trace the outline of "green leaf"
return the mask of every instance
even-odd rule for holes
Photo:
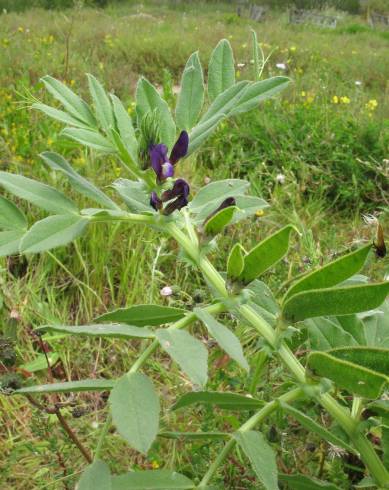
[[[211,101],[212,101],[223,92],[235,84],[235,71],[233,53],[231,46],[228,40],[222,39],[217,45],[213,51],[210,58],[208,72],[208,94]]]
[[[100,460],[96,460],[85,469],[78,483],[77,490],[112,490],[111,480],[111,476],[110,471],[108,465]]]
[[[236,243],[231,250],[228,258],[227,265],[227,277],[231,279],[237,279],[240,275],[243,270],[244,266],[244,254],[245,252],[242,246],[238,243]]]
[[[166,101],[162,99],[158,92],[149,81],[142,77],[138,82],[136,92],[136,110],[139,122],[143,119],[145,115],[151,112],[157,111],[159,124],[161,141],[158,143],[164,143],[171,150],[175,141],[176,131],[175,124]]]
[[[96,131],[92,130],[77,128],[65,128],[61,131],[61,135],[72,139],[81,144],[104,153],[114,153],[115,149],[109,140]]]
[[[245,370],[249,372],[249,366],[244,356],[243,350],[239,340],[233,332],[219,322],[205,310],[200,308],[195,308],[194,312],[199,319],[203,322],[209,332],[215,339],[221,348]]]
[[[276,318],[279,316],[280,310],[279,306],[275,299],[273,294],[269,287],[266,284],[259,280],[255,280],[247,286],[245,290],[250,294],[250,306],[257,311],[259,315],[263,317],[270,325],[274,326],[276,322]]]
[[[19,367],[22,369],[31,372],[31,373],[47,369],[48,367],[46,355],[42,353],[37,356],[34,360],[24,364]],[[60,357],[57,352],[48,352],[47,357],[51,368],[58,361]]]
[[[219,211],[206,221],[204,228],[205,233],[208,235],[215,235],[221,232],[231,221],[237,208],[236,206],[229,206]]]
[[[215,99],[206,113],[202,117],[197,125],[191,130],[189,137],[189,144],[188,155],[194,152],[216,128],[221,120],[229,116],[230,113],[234,106],[242,95],[246,87],[250,83],[247,81],[242,81],[231,87],[222,93]]]
[[[191,154],[199,148],[203,143],[212,133],[216,128],[220,122],[226,117],[223,113],[219,113],[207,120],[197,124],[191,131],[189,135],[189,146],[187,155]]]
[[[308,329],[308,334],[311,348],[314,350],[325,351],[337,347],[357,345],[357,342],[351,334],[347,332],[338,324],[328,318],[318,317],[319,318],[310,319],[304,322]]]
[[[255,399],[254,398],[238,394],[225,392],[200,391],[198,392],[193,392],[187,393],[180,397],[178,401],[172,406],[172,411],[196,404],[215,406],[223,409],[232,410],[251,410],[262,407],[265,403],[261,400]]]
[[[229,115],[235,115],[247,112],[257,107],[259,103],[272,97],[273,97],[286,88],[290,81],[287,77],[278,76],[252,83],[246,87],[242,95],[231,110]]]
[[[0,229],[11,230],[20,230],[24,231],[27,227],[27,221],[25,215],[19,210],[15,204],[4,197],[0,196]]]
[[[333,350],[328,352],[314,352],[309,355],[307,362],[307,366],[308,374],[327,378],[333,381],[339,387],[359,396],[373,399],[378,398],[388,382],[388,376],[371,370],[363,365],[357,365],[352,362],[337,358],[332,354]],[[388,358],[388,350],[384,353]],[[354,351],[354,348],[349,349]],[[382,354],[379,358],[382,359]],[[369,362],[364,363],[369,365]]]
[[[40,156],[44,161],[52,170],[61,172],[63,174],[67,177],[72,185],[79,193],[100,204],[101,205],[110,209],[121,209],[114,202],[99,189],[86,179],[78,174],[62,156],[53,152],[43,152]]]
[[[96,125],[96,121],[88,105],[63,83],[49,76],[46,76],[41,79],[44,84],[53,97],[57,99],[71,115],[88,125],[93,127]]]
[[[14,255],[19,254],[20,244],[21,240],[25,233],[24,231],[20,230],[7,230],[9,231],[0,232],[0,257]]]
[[[202,108],[204,100],[204,88],[203,73],[199,57],[198,52],[194,52],[189,58],[184,69],[181,81],[181,89],[178,97],[176,109],[176,119],[179,129],[190,130],[195,124],[198,118]]]
[[[389,400],[385,399],[387,400],[377,400],[372,402],[367,405],[367,408],[374,413],[386,418],[389,417]]]
[[[82,325],[77,326],[55,325],[49,325],[40,327],[35,330],[46,330],[60,332],[73,335],[81,335],[102,337],[123,338],[153,338],[154,336],[153,332],[149,329],[131,325],[113,323],[111,324],[104,324]]]
[[[298,293],[290,298],[284,303],[282,313],[286,321],[297,322],[309,318],[332,315],[346,315],[371,310],[381,305],[389,291],[389,282],[384,282],[375,284],[361,285],[315,290]]]
[[[109,98],[100,82],[91,74],[87,74],[89,88],[93,101],[97,119],[101,126],[108,134],[110,129],[114,127],[115,123],[114,116],[111,103]]]
[[[308,477],[304,475],[296,474],[292,475],[280,474],[279,477],[279,481],[285,482],[290,490],[340,490],[340,488],[333,484],[325,481],[321,481],[314,478]]]
[[[249,252],[244,258],[244,267],[239,279],[247,283],[248,283],[255,279],[277,263],[288,253],[290,233],[295,228],[291,225],[288,225],[283,228],[261,242]]]
[[[383,420],[384,424],[382,427],[381,445],[383,452],[383,463],[386,468],[389,467],[389,418],[387,417]]]
[[[156,393],[152,382],[148,377],[140,373],[127,373],[118,380],[111,392],[109,399],[113,421],[120,435],[134,448],[141,453],[146,454],[157,435],[159,427],[159,416],[160,408],[159,399]]]
[[[20,253],[37,253],[52,249],[57,247],[66,245],[81,236],[90,220],[79,215],[68,215],[56,215],[48,217],[36,222],[23,237],[21,241],[20,248]]]
[[[142,327],[143,326],[159,326],[165,324],[174,322],[179,320],[185,316],[186,311],[182,309],[172,307],[148,304],[149,305],[136,305],[126,308],[121,308],[105,314],[96,319],[100,321],[109,321],[129,324]]]
[[[65,196],[54,188],[47,185],[20,175],[4,172],[0,172],[0,185],[8,191],[16,196],[25,200],[47,211],[61,214],[64,213],[73,213],[77,212],[77,208],[75,204]]]
[[[203,343],[193,337],[186,331],[173,329],[158,329],[155,333],[158,340],[161,346],[172,358],[188,376],[193,383],[203,387],[206,384],[208,367],[207,368],[208,353]]]
[[[122,141],[134,163],[138,163],[138,143],[133,125],[132,120],[119,98],[112,94],[111,96],[116,123],[117,128]]]
[[[366,345],[376,346],[387,347],[389,348],[389,301],[385,301],[381,306],[380,304],[379,310],[371,313],[363,318],[364,332],[364,336],[366,340]]]
[[[33,394],[58,393],[77,392],[92,391],[90,392],[99,391],[104,391],[111,390],[115,384],[117,380],[95,379],[88,379],[90,380],[72,381],[68,382],[47,384],[32,386],[28,386],[14,391],[15,394]]]
[[[273,450],[260,432],[252,431],[239,432],[234,433],[234,438],[247,456],[258,478],[266,490],[278,490],[277,477],[278,472],[277,471],[276,458]]]
[[[356,346],[352,347],[332,349],[329,353],[333,356],[341,360],[347,361],[387,376],[389,381],[389,349],[386,349],[375,347]]]
[[[365,322],[356,315],[346,315],[344,316],[340,316],[335,318],[331,318],[332,322],[336,322],[346,335],[350,335],[355,341],[344,345],[352,345],[356,344],[365,345],[367,344],[366,327]],[[378,338],[378,343],[373,342],[368,345],[381,345],[384,340],[383,338]],[[336,344],[331,347],[342,347],[341,343]],[[320,318],[313,320],[320,325]],[[389,328],[387,334],[389,341]]]
[[[250,82],[246,81],[240,81],[223,92],[217,96],[207,111],[202,117],[198,123],[201,124],[217,116],[221,116],[228,117],[232,113],[233,109],[237,106],[239,101],[245,93],[246,89],[250,86]]]
[[[90,125],[88,125],[64,111],[57,109],[41,103],[33,103],[32,108],[40,111],[52,118],[63,123],[69,126],[74,126],[79,128],[88,129]]]
[[[150,196],[146,187],[144,183],[139,181],[138,182],[125,179],[118,179],[111,185],[119,194],[123,199],[128,207],[132,212],[139,213],[150,213],[154,212],[154,211],[150,204]]]
[[[236,203],[237,208],[231,221],[231,224],[234,224],[255,214],[259,211],[269,207],[269,205],[264,199],[254,196],[249,196],[239,195],[235,197]]]
[[[185,476],[181,474],[168,470],[149,470],[147,471],[143,471],[131,472],[124,475],[120,475],[112,478],[112,490],[185,490],[195,488],[195,484]]]
[[[189,206],[191,213],[196,214],[196,221],[202,223],[214,210],[218,208],[225,199],[229,197],[234,197],[242,194],[247,191],[249,184],[247,181],[236,179],[228,179],[210,183],[199,190],[191,202]]]
[[[371,249],[371,244],[370,244],[343,256],[319,269],[308,274],[293,284],[285,294],[284,301],[288,298],[297,293],[304,291],[315,289],[329,288],[338,284],[353,276],[361,270],[366,260],[368,254]]]
[[[354,452],[353,448],[341,439],[320,425],[307,415],[286,403],[280,402],[282,409],[291,415],[304,427],[310,432],[313,432],[317,434],[323,439],[327,441],[336,446],[342,447],[353,454]]]
[[[168,431],[170,432],[161,432],[157,435],[162,438],[181,440],[179,439],[186,440],[199,440],[210,439],[214,440],[229,439],[231,434],[224,432],[174,432]]]

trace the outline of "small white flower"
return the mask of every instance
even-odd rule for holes
[[[161,296],[168,297],[172,295],[173,295],[173,291],[171,287],[169,286],[164,286],[160,291]]]
[[[282,70],[286,70],[286,68],[287,68],[285,63],[277,63],[276,66],[277,68]]]
[[[364,221],[367,225],[376,225],[378,224],[378,220],[374,215],[370,214],[365,214],[367,215],[362,215],[362,217]]]
[[[333,444],[329,443],[329,448],[328,453],[331,460],[336,459],[334,458],[339,458],[347,454],[347,451],[344,449]]]
[[[282,185],[284,184],[286,180],[286,176],[283,174],[280,173],[276,175],[276,182]]]
[[[99,425],[100,424],[96,421],[94,421],[91,423],[91,427],[94,429],[98,429]]]
[[[362,85],[362,81],[357,80],[356,82],[355,80],[355,85],[357,86],[361,86]]]
[[[243,68],[245,65],[245,63],[237,63],[237,67],[239,68]]]

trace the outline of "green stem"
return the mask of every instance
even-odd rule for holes
[[[353,399],[351,414],[351,415],[355,420],[359,420],[361,413],[363,409],[363,400],[361,397],[355,396]]]
[[[256,392],[258,384],[268,357],[267,353],[263,350],[262,350],[260,351],[259,351],[256,357],[254,365],[255,365],[255,369],[250,382],[249,387],[249,392],[253,397]]]
[[[355,421],[351,417],[349,410],[343,407],[333,398],[328,393],[317,397],[318,401],[344,429],[348,434],[354,445],[359,452],[362,459],[379,486],[385,488],[389,488],[389,474],[368,440],[363,434],[357,432]],[[285,365],[294,376],[298,382],[305,383],[305,369],[291,351],[285,342],[280,340],[273,328],[248,305],[244,304],[239,306],[239,310],[242,315],[266,340],[277,352],[280,358]],[[228,297],[224,280],[212,265],[207,258],[201,255],[200,251],[196,249],[192,243],[174,224],[170,224],[168,230],[176,240],[183,247],[186,252],[195,262],[205,277],[216,291],[223,297]]]
[[[100,458],[100,454],[102,450],[106,435],[107,435],[111,425],[112,420],[112,416],[109,412],[106,419],[103,427],[100,434],[99,438],[94,455],[93,460],[94,461],[95,461]]]
[[[158,339],[154,339],[150,345],[146,348],[140,356],[134,363],[128,373],[133,373],[137,372],[157,349],[159,345]],[[94,461],[99,458],[105,438],[109,430],[113,418],[108,414],[100,435],[94,455]],[[171,325],[168,329],[181,329],[186,327],[198,319],[194,313],[189,313],[184,317]],[[225,310],[225,306],[221,303],[216,303],[203,308],[204,310],[211,314],[219,314]]]
[[[260,410],[244,423],[238,430],[238,432],[245,432],[251,430],[259,424],[279,407],[279,402],[281,401],[286,403],[290,403],[304,394],[300,388],[297,388],[268,403]],[[231,438],[226,444],[215,460],[211,465],[198,486],[199,489],[206,487],[226,458],[235,446],[236,442],[235,438]]]

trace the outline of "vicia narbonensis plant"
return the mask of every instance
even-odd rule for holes
[[[158,489],[210,489],[219,468],[237,445],[246,455],[261,485],[268,490],[276,490],[280,483],[291,488],[323,488],[321,483],[306,476],[279,474],[274,451],[260,430],[263,421],[277,410],[288,414],[304,427],[364,461],[370,485],[389,489],[388,454],[388,401],[382,397],[389,380],[389,307],[384,303],[389,290],[389,282],[361,282],[356,275],[362,268],[372,247],[365,245],[320,268],[284,282],[283,295],[275,297],[259,277],[287,255],[291,235],[296,231],[292,225],[283,227],[248,251],[238,242],[233,245],[222,273],[215,269],[208,256],[208,243],[228,226],[250,217],[267,205],[261,198],[248,195],[249,183],[243,180],[226,180],[213,182],[203,187],[191,199],[189,183],[180,176],[180,161],[197,150],[223,119],[251,110],[286,87],[289,80],[283,76],[258,81],[260,66],[257,41],[253,35],[255,81],[235,81],[233,53],[227,40],[222,40],[213,52],[209,63],[206,92],[198,53],[189,58],[183,73],[174,119],[167,103],[146,79],[140,79],[136,92],[136,120],[135,125],[118,98],[108,94],[93,76],[88,76],[93,109],[65,85],[50,77],[43,77],[43,84],[61,105],[61,109],[37,103],[36,108],[67,125],[62,134],[100,152],[116,155],[127,170],[130,178],[116,180],[112,186],[121,199],[119,203],[76,172],[64,158],[52,152],[43,153],[42,158],[50,168],[63,174],[77,191],[99,206],[80,210],[74,202],[52,187],[20,175],[0,171],[0,185],[8,192],[53,214],[28,227],[24,214],[7,199],[1,197],[1,255],[38,253],[67,244],[83,234],[87,227],[96,223],[124,222],[150,227],[178,242],[186,262],[202,274],[210,292],[209,304],[191,311],[160,305],[134,305],[102,315],[91,325],[47,325],[38,328],[49,332],[126,339],[146,339],[149,343],[128,372],[117,380],[96,379],[22,387],[12,393],[26,396],[36,405],[38,395],[68,392],[110,390],[108,416],[92,458],[68,427],[67,431],[89,463],[78,485],[78,490]],[[137,471],[117,476],[111,475],[108,465],[101,460],[104,439],[112,424],[133,449],[146,454],[157,437],[223,439],[223,449],[196,483],[184,475],[168,470]],[[179,398],[172,409],[181,410],[194,404],[206,404],[236,410],[249,410],[253,413],[234,433],[160,433],[160,399],[147,372],[146,363],[158,348],[164,350],[191,381],[195,389]],[[252,329],[264,346],[252,364],[250,397],[236,393],[207,391],[207,348],[185,329],[199,320],[223,350],[247,372],[250,368],[239,339],[217,316],[229,314]],[[271,357],[278,360],[291,375],[269,402],[264,402],[257,387],[262,365]],[[294,406],[295,401],[320,404],[330,415],[339,430],[331,431]],[[291,338],[301,331],[305,332],[303,364],[291,350]],[[375,447],[368,434],[373,424],[380,435],[381,449]],[[366,408],[375,416],[368,424],[361,416]]]

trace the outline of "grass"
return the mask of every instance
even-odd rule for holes
[[[137,78],[141,73],[159,85],[173,104],[175,88],[188,55],[198,48],[205,65],[213,47],[222,36],[230,39],[236,55],[237,76],[243,79],[250,71],[249,27],[255,27],[265,52],[272,54],[264,75],[287,74],[295,81],[282,98],[240,119],[221,126],[203,150],[181,166],[180,171],[197,189],[207,176],[212,179],[239,176],[249,179],[255,192],[271,201],[272,211],[223,237],[212,260],[222,269],[232,240],[241,233],[248,248],[280,223],[293,222],[303,235],[294,245],[288,263],[282,263],[266,278],[276,287],[288,274],[288,267],[303,271],[372,234],[361,222],[360,212],[381,211],[383,223],[388,222],[388,91],[389,67],[387,63],[388,38],[383,32],[371,30],[362,19],[341,14],[338,30],[288,26],[285,15],[272,14],[268,22],[253,25],[246,19],[237,18],[231,8],[225,4],[178,7],[154,6],[117,6],[104,10],[83,9],[60,12],[37,10],[0,16],[0,170],[17,171],[69,190],[64,182],[44,168],[37,154],[50,148],[69,157],[78,170],[104,187],[120,174],[117,162],[88,153],[57,135],[61,127],[28,109],[33,97],[48,99],[38,78],[48,73],[62,79],[79,92],[86,91],[85,72],[91,72],[120,96],[132,112],[132,96]],[[2,260],[0,282],[2,331],[16,340],[19,365],[35,359],[40,351],[31,327],[54,322],[79,324],[90,321],[99,314],[127,304],[149,302],[168,303],[189,308],[206,300],[204,283],[176,258],[177,250],[173,243],[156,241],[152,231],[104,226],[93,228],[85,240],[43,256]],[[35,489],[71,488],[84,464],[50,415],[44,415],[27,405],[25,399],[0,397],[1,442],[0,487],[30,490],[32,477]],[[58,380],[88,377],[116,377],[128,369],[142,347],[141,343],[59,338],[49,345],[61,358],[54,372]],[[202,474],[219,444],[159,439],[146,458],[129,449],[115,433],[110,433],[103,454],[116,462],[112,469],[173,467],[191,476]],[[319,460],[324,456],[323,477],[348,489],[352,463],[342,460],[331,461],[324,446],[293,423],[275,416],[263,430],[284,448],[279,454],[280,467],[316,474]],[[66,417],[89,448],[95,447],[107,400],[100,393],[64,398]],[[239,413],[215,417],[210,410],[192,409],[191,418],[180,413],[164,412],[163,426],[180,430],[193,430],[232,429],[243,419]],[[158,362],[151,360],[146,367],[164,398],[164,408],[190,387],[164,354],[158,354]],[[210,349],[210,389],[245,390],[240,371],[214,347]],[[255,488],[251,471],[238,453],[224,469],[219,482],[225,488]],[[287,377],[271,365],[261,381],[259,394],[267,399]],[[252,359],[258,347],[252,332],[242,325],[236,328]],[[382,278],[388,263],[369,263],[372,274]],[[158,293],[164,285],[175,285],[175,296],[166,300]],[[45,369],[33,375],[37,382],[48,381]],[[31,222],[38,216],[36,210],[25,207]],[[310,406],[311,415],[319,415],[318,409]],[[198,331],[206,342],[205,331]],[[276,67],[285,63],[285,70]]]

